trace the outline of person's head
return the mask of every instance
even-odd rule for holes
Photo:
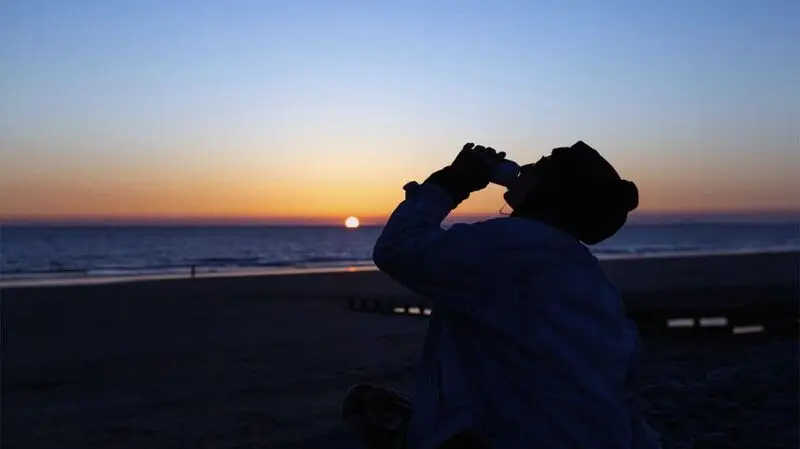
[[[523,166],[518,181],[506,194],[506,200],[513,208],[512,217],[528,218],[544,222],[569,233],[585,244],[596,244],[612,236],[625,224],[628,214],[638,206],[638,190],[634,183],[621,178],[613,167],[594,149],[581,141],[572,146],[554,149],[551,154],[535,163]]]

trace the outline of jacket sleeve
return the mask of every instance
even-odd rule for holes
[[[446,230],[442,228],[442,222],[457,203],[445,190],[435,184],[419,184],[413,182],[405,185],[406,197],[392,213],[374,247],[373,260],[378,268],[398,282],[413,291],[435,300],[443,298],[443,292],[455,293],[468,282],[469,273],[477,262],[480,242],[474,225],[457,224]]]

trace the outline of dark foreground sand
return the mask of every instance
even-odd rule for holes
[[[337,415],[346,386],[366,380],[410,391],[414,366],[426,323],[420,318],[347,312],[343,298],[357,293],[401,295],[405,293],[377,272],[276,278],[222,279],[82,287],[3,290],[2,448],[212,448],[355,447],[343,433]],[[798,447],[797,339],[784,337],[691,339],[645,336],[645,352],[633,397],[672,447]],[[649,288],[665,297],[665,291],[701,281],[698,270],[715,283],[749,286],[751,290],[797,280],[797,254],[682,261],[647,262],[628,269],[618,264],[607,267],[623,290],[645,302]],[[661,282],[645,278],[647,269],[662,273]]]

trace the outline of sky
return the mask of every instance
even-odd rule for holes
[[[338,221],[352,215],[379,222],[402,200],[404,182],[418,180],[449,163],[466,141],[492,145],[522,163],[536,160],[554,148],[583,140],[600,151],[623,175],[639,184],[642,212],[715,212],[800,210],[800,26],[800,2],[792,0],[563,1],[421,1],[157,0],[113,1],[9,0],[0,3],[0,220],[145,219],[261,220],[312,222]],[[493,187],[472,196],[457,212],[463,214],[494,214],[503,207],[502,188]]]

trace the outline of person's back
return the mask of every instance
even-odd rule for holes
[[[517,212],[526,210],[523,203],[516,201],[515,216],[441,229],[440,222],[468,193],[486,185],[483,179],[468,180],[484,173],[477,162],[476,151],[490,161],[494,150],[464,148],[460,171],[448,168],[434,174],[422,185],[408,184],[406,199],[395,211],[375,245],[374,263],[392,278],[435,303],[423,351],[408,438],[410,448],[471,447],[523,448],[534,447],[617,448],[656,447],[638,418],[630,412],[626,399],[626,378],[637,339],[635,329],[624,316],[622,300],[586,247],[554,219],[524,216]],[[453,447],[453,438],[464,441],[464,434],[469,442]],[[621,224],[606,225],[615,232]]]
[[[427,336],[411,428],[412,447],[425,447],[428,439],[434,446],[447,438],[451,426],[471,428],[500,448],[527,447],[529,441],[559,443],[558,447],[627,447],[629,417],[624,395],[628,362],[634,350],[636,334],[622,314],[620,299],[587,249],[561,232],[542,223],[515,218],[501,218],[449,231],[469,233],[477,245],[463,253],[457,248],[442,249],[454,255],[446,269],[460,278],[458,289],[444,275],[424,286],[403,278],[404,264],[419,261],[381,260],[381,247],[376,248],[376,260],[384,271],[434,301],[435,306]],[[379,244],[390,245],[391,234],[385,233]]]

